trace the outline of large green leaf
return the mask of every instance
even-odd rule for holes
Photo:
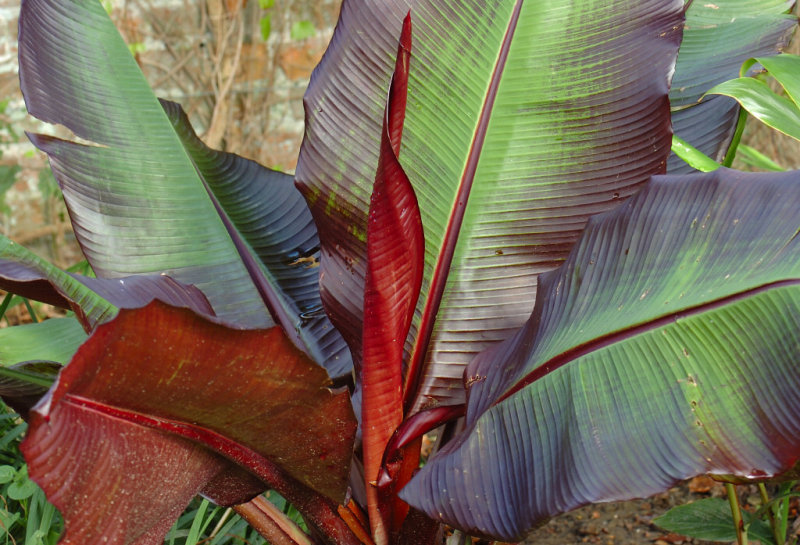
[[[92,144],[70,142],[35,134],[31,140],[51,157],[51,165],[64,193],[79,242],[98,276],[122,276],[166,271],[185,282],[199,286],[209,298],[219,316],[256,326],[271,325],[269,314],[208,191],[127,48],[99,1],[77,0],[54,2],[25,0],[20,13],[19,53],[21,86],[29,113],[45,121],[62,124]]]
[[[266,168],[251,160],[209,148],[197,137],[179,104],[160,100],[184,146],[227,216],[264,266],[264,273],[272,288],[266,292],[270,305],[288,318],[312,358],[323,365],[332,377],[339,377],[352,371],[352,359],[344,341],[322,310],[319,292],[319,269],[315,256],[319,248],[319,238],[309,210],[289,175]]]
[[[683,2],[655,0],[610,0],[580,2],[382,1],[365,3],[345,0],[335,35],[306,93],[307,130],[296,177],[320,226],[325,306],[357,356],[360,352],[368,202],[379,157],[382,114],[403,16],[411,9],[415,29],[401,161],[419,200],[425,235],[426,261],[420,300],[407,342],[406,406],[409,411],[439,403],[463,403],[461,377],[465,365],[478,351],[506,337],[525,320],[534,301],[537,275],[560,264],[590,215],[608,209],[636,191],[654,173],[663,172],[670,144],[667,92],[681,34]]]
[[[672,121],[674,133],[719,162],[723,159],[735,129],[739,110],[735,101],[719,96],[703,96],[712,86],[738,76],[741,65],[750,57],[774,55],[785,47],[797,26],[797,18],[786,13],[795,5],[795,0],[719,0],[712,2],[692,2],[687,11],[684,33],[670,95],[671,104],[673,108]],[[678,174],[694,170],[673,154],[668,163],[668,172]]]
[[[310,215],[289,176],[269,170],[235,155],[210,150],[198,140],[178,106],[166,103],[166,113],[148,85],[100,2],[86,0],[48,1],[26,0],[21,7],[19,46],[21,87],[30,113],[47,122],[63,124],[89,143],[66,141],[42,135],[30,135],[33,142],[50,156],[51,165],[62,189],[79,242],[98,277],[116,277],[143,274],[165,274],[205,292],[218,317],[244,327],[265,327],[277,320],[297,344],[321,361],[331,360],[331,374],[340,375],[350,368],[349,356],[342,342],[321,312],[315,269],[305,269],[303,264],[317,249],[316,233]]]
[[[400,495],[432,516],[478,533],[512,541],[546,518],[586,503],[649,496],[685,478],[704,473],[766,478],[790,469],[800,458],[800,371],[800,242],[797,212],[800,202],[800,173],[748,174],[722,169],[704,175],[655,178],[645,189],[616,210],[593,218],[563,267],[542,276],[540,294],[528,323],[513,337],[476,357],[464,373],[468,389],[467,431],[433,458]]]

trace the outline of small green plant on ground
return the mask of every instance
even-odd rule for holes
[[[439,545],[447,526],[486,540],[517,541],[546,519],[587,503],[651,495],[699,473],[759,480],[788,474],[799,462],[800,310],[800,179],[797,172],[741,173],[724,167],[701,175],[670,153],[673,132],[698,151],[724,163],[742,117],[732,99],[703,95],[749,58],[776,55],[798,24],[790,2],[730,0],[704,5],[677,0],[550,2],[345,1],[334,37],[305,95],[306,135],[294,178],[207,146],[196,136],[179,104],[156,100],[101,5],[91,0],[23,0],[19,41],[21,86],[30,115],[71,128],[81,143],[33,133],[30,140],[48,155],[94,278],[64,272],[0,238],[0,287],[73,311],[75,316],[34,325],[40,350],[57,350],[58,378],[47,377],[27,348],[0,370],[13,386],[53,384],[35,405],[0,392],[30,420],[22,448],[30,473],[64,515],[63,543],[158,544],[197,495],[238,513],[266,540],[283,545]],[[194,538],[213,526],[201,501],[186,535]],[[439,427],[436,452],[420,465],[422,435]],[[263,497],[266,490],[280,494],[302,517],[302,523]],[[66,323],[60,337],[48,322]]]

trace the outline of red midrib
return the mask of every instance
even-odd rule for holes
[[[787,279],[766,284],[691,307],[659,317],[647,322],[612,332],[574,347],[552,358],[529,373],[493,402],[492,406],[496,405],[533,383],[571,362],[590,353],[643,333],[654,330],[681,319],[719,308],[740,300],[746,299],[755,295],[775,289],[788,286],[800,285],[800,279]]]
[[[423,308],[420,324],[411,354],[411,359],[407,373],[407,380],[404,395],[404,407],[407,415],[412,408],[417,396],[424,362],[443,295],[473,182],[485,139],[496,96],[520,14],[523,0],[516,0],[515,4],[495,65],[472,141],[465,168],[460,181],[432,278],[429,293]]]

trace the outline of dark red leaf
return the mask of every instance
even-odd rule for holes
[[[266,330],[234,330],[208,321],[184,309],[175,309],[156,301],[141,310],[122,310],[116,319],[98,327],[60,375],[58,382],[32,413],[31,428],[23,447],[32,475],[65,516],[68,538],[85,545],[113,538],[112,543],[157,543],[192,496],[200,491],[224,504],[241,503],[269,485],[302,507],[336,512],[328,497],[340,501],[344,496],[356,423],[346,394],[331,394],[327,374],[295,347],[277,327]],[[259,488],[253,476],[266,483]]]
[[[397,158],[400,150],[405,112],[411,45],[411,21],[409,13],[404,22],[395,68],[385,112],[381,144],[381,152],[371,200],[367,236],[367,267],[364,298],[363,359],[360,372],[362,392],[362,429],[365,477],[367,484],[368,508],[376,543],[385,543],[387,538],[385,524],[392,525],[379,514],[379,503],[392,502],[391,498],[378,499],[378,488],[373,483],[377,482],[385,447],[403,418],[402,390],[404,345],[413,316],[422,278],[424,249],[423,230],[415,193]]]

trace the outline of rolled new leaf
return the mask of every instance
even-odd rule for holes
[[[370,523],[376,545],[386,545],[391,534],[399,532],[408,507],[395,498],[396,489],[383,490],[381,472],[386,470],[382,465],[385,450],[390,438],[403,421],[403,393],[404,347],[414,313],[422,279],[424,260],[424,239],[419,207],[414,190],[399,161],[407,97],[407,87],[411,54],[411,14],[404,20],[398,48],[395,68],[385,110],[381,144],[381,152],[371,198],[367,236],[367,264],[364,299],[363,349],[359,375],[362,392],[361,416],[364,468]],[[385,476],[391,485],[402,487],[410,472],[418,466],[418,454],[405,459],[392,460],[392,473],[407,473],[399,478],[396,474]]]
[[[800,242],[797,210],[800,205],[800,176],[797,172],[756,174],[720,169],[710,174],[656,178],[641,192],[614,211],[593,218],[562,268],[542,276],[542,288],[531,318],[515,336],[478,356],[465,372],[469,400],[466,432],[439,452],[400,494],[405,500],[434,517],[471,532],[513,542],[547,518],[587,503],[643,497],[665,490],[680,480],[706,473],[762,479],[791,469],[800,460],[800,371]]]
[[[267,330],[235,330],[209,321],[189,311],[154,302],[140,310],[122,310],[114,320],[98,327],[60,375],[56,385],[32,412],[31,427],[23,446],[30,473],[65,517],[66,531],[61,543],[158,543],[192,496],[200,492],[224,504],[245,502],[265,487],[273,487],[299,507],[316,524],[330,523],[319,514],[344,495],[356,425],[347,393],[331,394],[326,372],[297,349],[276,326]]]

